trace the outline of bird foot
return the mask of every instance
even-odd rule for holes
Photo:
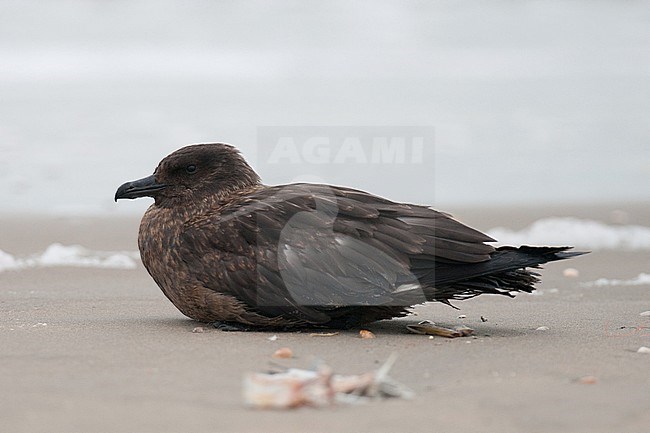
[[[217,329],[226,332],[249,332],[254,330],[254,328],[240,323],[234,322],[227,322],[217,321],[212,323],[212,326]]]
[[[473,334],[474,330],[465,326],[458,326],[454,328],[442,327],[430,321],[426,320],[414,325],[407,325],[406,329],[412,333],[423,335],[438,336],[449,338],[467,337]]]

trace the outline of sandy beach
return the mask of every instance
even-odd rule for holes
[[[650,346],[650,317],[640,315],[650,309],[650,285],[625,283],[596,286],[585,284],[604,278],[629,282],[650,269],[649,251],[600,250],[570,261],[552,264],[545,269],[539,293],[512,298],[484,296],[456,304],[460,311],[438,303],[416,308],[417,316],[369,325],[376,339],[361,339],[354,329],[329,337],[314,337],[306,333],[282,333],[272,342],[269,333],[227,333],[206,327],[203,333],[192,332],[199,324],[182,316],[162,294],[139,261],[135,269],[109,269],[62,266],[0,271],[0,431],[13,432],[316,432],[347,431],[371,432],[645,432],[650,428],[650,355],[637,353],[640,346]],[[241,387],[244,372],[263,371],[278,365],[307,368],[321,359],[341,374],[358,374],[378,368],[394,351],[400,356],[390,375],[416,392],[414,400],[383,400],[357,406],[279,411],[249,409],[242,404]],[[40,252],[55,242],[102,251],[135,251],[139,217],[95,218],[0,216],[0,249],[21,258]],[[650,206],[612,206],[524,209],[447,209],[462,220],[484,231],[497,226],[519,229],[544,216],[576,216],[607,221],[614,209],[624,209],[628,224],[649,224]],[[475,337],[449,339],[408,334],[404,325],[426,319],[449,325],[465,325],[475,329]],[[280,347],[291,347],[295,356],[288,360],[273,360],[270,355]],[[580,271],[576,279],[562,275],[569,266]]]

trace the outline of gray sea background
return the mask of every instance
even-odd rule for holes
[[[188,143],[223,141],[238,146],[268,184],[281,184],[303,179],[357,187],[396,200],[430,204],[449,211],[458,206],[527,206],[569,203],[648,202],[650,192],[650,1],[354,1],[23,1],[0,1],[0,213],[40,213],[74,215],[103,215],[139,213],[151,202],[146,200],[114,204],[112,195],[121,183],[150,174],[163,156]],[[389,136],[392,127],[408,147],[413,142],[409,131],[426,129],[425,149],[414,159],[374,160],[366,139]],[[315,164],[304,160],[303,144],[313,128],[313,137],[333,138],[329,157]],[[269,161],[278,136],[297,139],[300,158]],[[347,152],[336,161],[336,153],[347,146]]]

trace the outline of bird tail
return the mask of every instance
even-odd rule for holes
[[[522,246],[517,248],[505,246],[497,248],[489,261],[474,264],[458,265],[447,264],[435,269],[435,285],[433,291],[430,295],[431,299],[448,303],[449,300],[458,300],[471,298],[483,294],[498,294],[513,297],[515,292],[531,292],[535,289],[534,285],[539,282],[539,274],[526,268],[539,268],[545,263],[579,256],[588,253],[569,251],[572,247],[542,247]]]

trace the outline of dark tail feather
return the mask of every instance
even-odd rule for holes
[[[585,254],[587,252],[570,252],[571,247],[540,247],[522,246],[517,248],[513,247],[500,247],[493,253],[489,261],[473,264],[454,265],[450,264],[441,265],[421,281],[427,283],[426,278],[434,277],[434,289],[426,295],[433,300],[455,300],[466,299],[483,294],[498,294],[512,297],[514,292],[533,292],[535,284],[539,282],[538,274],[525,268],[540,268],[542,264],[553,261],[562,260]]]
[[[492,265],[495,272],[501,269],[507,270],[516,268],[531,267],[535,267],[539,268],[543,263],[567,259],[585,254],[588,252],[583,252],[567,251],[573,248],[568,246],[558,247],[540,247],[528,246],[514,247],[507,246],[500,247],[492,254],[492,258],[488,263]]]

